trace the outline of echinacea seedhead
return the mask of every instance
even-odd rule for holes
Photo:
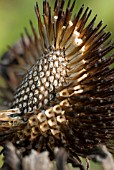
[[[39,36],[36,32],[32,22],[30,21],[31,28],[33,33],[33,39],[25,28],[26,35],[26,39],[22,36],[21,56],[16,47],[11,47],[7,57],[3,57],[1,62],[3,63],[1,67],[2,75],[5,79],[7,85],[7,89],[2,88],[2,97],[7,99],[8,103],[10,103],[10,110],[1,111],[0,124],[0,141],[1,145],[4,145],[5,141],[10,140],[19,148],[26,150],[34,148],[40,152],[47,149],[52,154],[56,146],[65,148],[70,155],[75,158],[79,155],[88,156],[89,151],[100,144],[106,145],[111,152],[114,147],[114,95],[114,70],[111,66],[114,62],[113,54],[108,57],[105,56],[114,48],[114,46],[110,41],[110,32],[106,33],[101,21],[95,26],[96,15],[90,22],[89,19],[91,12],[88,7],[84,10],[84,4],[79,10],[77,14],[73,18],[72,13],[75,4],[75,0],[71,4],[69,0],[64,9],[65,0],[55,0],[54,12],[51,12],[51,8],[48,1],[44,0],[43,5],[43,17],[40,15],[38,3],[36,3],[35,10],[38,22]],[[4,63],[7,58],[8,61],[7,67],[5,68]],[[4,129],[4,135],[2,132]]]

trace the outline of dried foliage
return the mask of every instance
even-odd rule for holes
[[[11,143],[9,143],[4,150],[4,154],[5,156],[4,160],[4,164],[2,168],[2,170],[38,170],[36,169],[41,170],[51,170],[52,168],[52,164],[49,159],[48,156],[48,152],[46,151],[40,154],[38,154],[35,150],[31,150],[31,154],[27,156],[23,157],[22,157],[21,153],[17,150],[16,149]]]
[[[23,157],[20,151],[15,148],[11,143],[7,143],[7,144],[4,149],[3,154],[4,152],[4,163],[1,169],[2,170],[51,170],[55,169],[60,170],[66,170],[68,169],[66,165],[67,159],[67,154],[63,148],[59,149],[57,147],[55,150],[55,167],[54,164],[49,158],[49,153],[46,151],[39,153],[34,150],[31,150],[30,154]],[[105,146],[99,146],[101,147],[97,148],[96,147],[97,153],[90,156],[94,158],[94,159],[102,163],[103,170],[114,170],[114,161],[111,155],[107,150]],[[80,165],[78,169],[83,170],[90,168],[88,167],[89,168],[84,167],[80,162]]]

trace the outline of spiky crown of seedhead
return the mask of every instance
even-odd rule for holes
[[[15,135],[15,124],[12,124],[12,129],[14,137],[13,142],[17,144],[24,143],[26,139],[30,142],[36,141],[29,146],[37,148],[40,151],[47,148],[53,151],[55,146],[64,146],[72,156],[76,156],[75,152],[84,155],[88,155],[88,150],[99,144],[103,144],[107,145],[109,149],[113,148],[113,137],[114,123],[113,119],[114,115],[114,89],[113,85],[114,81],[114,69],[110,67],[114,60],[113,54],[109,57],[104,57],[114,48],[113,44],[109,41],[110,33],[105,33],[105,27],[107,26],[102,27],[102,21],[99,22],[97,26],[94,26],[96,16],[87,24],[91,11],[87,7],[84,12],[84,6],[83,4],[78,13],[72,19],[72,12],[75,5],[75,0],[70,6],[70,0],[67,2],[65,10],[64,8],[65,0],[55,0],[54,14],[52,14],[48,1],[44,0],[43,5],[43,20],[42,22],[37,2],[35,9],[38,21],[39,37],[37,35],[32,23],[30,22],[34,36],[33,40],[26,29],[27,41],[22,37],[22,57],[16,48],[10,48],[16,61],[16,65],[10,63],[7,69],[10,68],[11,72],[7,72],[8,82],[9,86],[13,81],[18,87],[15,93],[13,102],[12,103],[12,108],[19,108],[15,111],[22,113],[15,118],[8,117],[13,121],[17,121],[18,127],[17,133]],[[26,70],[24,76],[20,75],[18,80],[16,71],[21,69],[22,73],[22,68]],[[36,144],[43,137],[43,142],[42,147]],[[23,134],[21,131],[24,125]],[[8,132],[11,133],[11,128]]]

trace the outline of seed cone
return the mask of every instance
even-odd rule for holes
[[[1,62],[1,75],[4,77],[7,87],[5,88],[0,87],[2,96],[6,104],[10,104],[9,109],[1,111],[0,120],[0,144],[3,145],[6,141],[11,140],[17,147],[26,151],[34,148],[40,152],[47,149],[49,151],[52,156],[55,146],[61,147],[65,147],[68,153],[74,157],[78,155],[87,156],[93,148],[100,144],[106,145],[111,152],[113,152],[114,146],[114,69],[111,67],[114,62],[114,55],[106,56],[114,47],[110,40],[110,32],[106,33],[101,20],[95,27],[94,25],[97,15],[91,20],[93,21],[87,22],[92,12],[88,8],[84,9],[84,4],[79,10],[75,16],[72,16],[72,12],[75,5],[75,0],[71,5],[69,0],[65,7],[65,0],[56,0],[54,8],[54,13],[51,12],[51,8],[48,2],[44,0],[43,5],[43,22],[39,10],[38,3],[36,3],[35,10],[38,22],[39,37],[37,34],[31,21],[30,22],[33,34],[33,39],[25,28],[26,36],[26,40],[22,34],[21,47],[20,42],[15,46],[10,48],[9,52],[4,55]]]

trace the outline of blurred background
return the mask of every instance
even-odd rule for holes
[[[35,27],[37,28],[37,22],[34,10],[34,8],[36,0],[0,0],[0,57],[7,49],[7,45],[13,45],[15,42],[19,40],[21,32],[22,33],[24,33],[24,27],[26,27],[30,32],[30,27],[29,22],[30,18],[33,22]],[[104,25],[108,25],[106,29],[108,31],[112,32],[112,41],[114,38],[114,0],[77,0],[76,6],[74,12],[75,14],[75,10],[77,12],[81,5],[84,4],[86,8],[88,6],[93,11],[91,17],[91,18],[95,16],[96,14],[98,15],[97,19],[96,24],[101,20],[103,20]],[[101,168],[100,166],[92,163],[91,170],[100,170]],[[41,12],[42,12],[42,4],[43,0],[38,0]],[[49,0],[50,3],[53,4],[54,0]]]
[[[34,10],[34,7],[36,0],[0,0],[0,56],[1,56],[3,52],[7,49],[7,45],[13,45],[18,39],[19,41],[20,33],[24,33],[24,27],[26,26],[28,30],[30,30],[29,21],[31,18],[36,28],[37,26],[37,22]],[[89,7],[89,8],[93,10],[91,17],[92,15],[92,17],[98,14],[97,20],[96,24],[97,23],[101,20],[103,20],[105,26],[106,24],[108,25],[106,29],[107,31],[111,31],[113,33],[112,36],[113,39],[114,35],[114,0],[77,0],[76,7],[74,11],[74,12],[78,10],[80,6],[84,3],[86,8],[88,5]],[[42,13],[42,4],[43,0],[38,0],[38,2]],[[50,3],[53,4],[54,0],[49,0]]]

